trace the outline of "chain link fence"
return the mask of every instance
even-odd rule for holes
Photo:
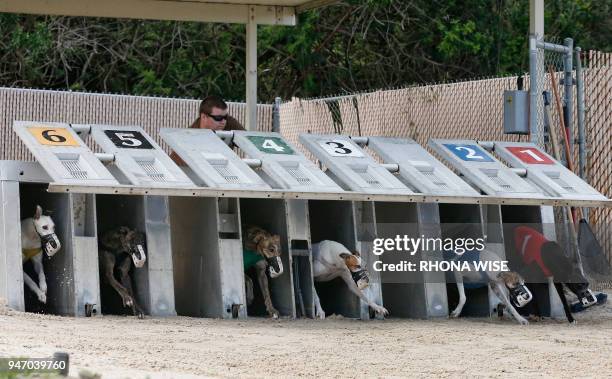
[[[317,99],[304,99],[294,98],[281,104],[279,109],[280,133],[314,161],[314,157],[299,144],[298,139],[300,133],[333,134],[343,134],[361,136],[383,136],[412,138],[425,147],[430,138],[466,139],[528,142],[529,136],[503,135],[503,90],[517,90],[517,76],[511,76],[404,88]],[[579,80],[583,80],[585,92],[586,115],[585,119],[587,160],[586,180],[594,187],[608,197],[612,197],[612,113],[612,54],[604,54],[592,51],[581,55],[585,61]],[[589,211],[590,221],[609,261],[612,260],[612,209],[601,208]],[[542,49],[539,53],[543,68],[552,66],[560,96],[564,93],[563,55]],[[542,70],[538,86],[539,100],[543,90],[552,91],[550,75]],[[550,109],[553,126],[558,128],[563,112],[559,112],[553,104]],[[576,86],[572,85],[571,114],[578,114]],[[540,124],[543,131],[543,100],[538,108]],[[530,84],[530,77],[525,74],[523,82],[527,91]],[[571,132],[578,141],[578,127],[574,127]],[[574,162],[578,162],[578,149],[573,149]],[[573,168],[578,175],[578,164]],[[544,136],[542,132],[541,140],[544,146]]]

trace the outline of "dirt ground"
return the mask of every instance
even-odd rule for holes
[[[73,318],[17,312],[0,307],[0,357],[50,357],[54,352],[63,351],[70,353],[70,375],[75,376],[84,369],[101,374],[103,378],[283,377],[511,377],[609,377],[612,373],[612,306],[608,303],[577,314],[578,324],[571,327],[564,321],[546,320],[523,327],[508,319],[408,320],[391,319],[365,322],[334,317],[324,320],[286,320],[252,319],[245,321],[187,318],[150,318],[139,320],[133,317],[101,316],[90,318]]]

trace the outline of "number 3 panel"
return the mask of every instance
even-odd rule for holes
[[[194,186],[184,172],[176,165],[144,130],[138,126],[130,126],[126,127],[105,125],[92,125],[92,136],[96,142],[104,151],[115,155],[115,164],[118,168],[132,184],[149,187],[190,187]]]
[[[398,179],[363,151],[349,136],[341,135],[325,135],[301,134],[299,138],[301,143],[315,155],[347,189],[360,192],[382,194],[412,194],[413,192],[409,189]]]

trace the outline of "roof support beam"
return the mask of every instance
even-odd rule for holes
[[[246,25],[246,104],[247,106],[246,129],[252,131],[256,130],[257,124],[257,24],[255,14],[255,6],[250,6],[249,11],[249,19]]]
[[[6,0],[0,2],[0,12],[51,15],[120,18],[206,22],[235,23],[248,24],[250,9],[254,9],[255,20],[257,24],[268,25],[296,25],[295,7],[217,3],[208,3],[193,1],[161,0],[61,0]]]

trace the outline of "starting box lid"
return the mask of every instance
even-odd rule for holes
[[[301,143],[319,159],[344,186],[350,190],[367,193],[378,194],[412,194],[413,192],[409,189],[398,179],[363,151],[348,135],[330,135],[300,134],[299,139]]]
[[[451,140],[433,139],[428,143],[431,147],[463,175],[477,187],[487,194],[493,196],[522,198],[545,197],[541,192],[496,159],[475,141],[471,140]]]
[[[428,194],[456,196],[480,196],[480,194],[451,170],[439,161],[415,141],[411,139],[380,137],[368,137],[368,146],[373,150],[387,163],[393,163],[399,165],[399,174],[411,187],[424,194]]]
[[[285,141],[279,133],[267,132],[235,131],[233,142],[251,158],[260,159],[262,163],[262,169],[279,188],[307,191],[336,192],[343,190],[312,162],[291,144]]]
[[[496,153],[513,167],[522,168],[527,169],[527,178],[540,187],[547,193],[552,196],[570,199],[589,200],[604,200],[608,199],[536,145],[532,143],[508,142],[494,142],[494,148]]]
[[[185,162],[193,171],[196,176],[207,186],[217,188],[252,189],[270,189],[269,185],[255,172],[227,145],[211,130],[203,129],[179,129],[163,128],[160,132],[161,137]]]
[[[95,141],[104,151],[115,155],[115,165],[133,185],[152,187],[192,187],[193,183],[187,176],[166,154],[161,148],[141,127],[136,126],[91,125],[91,134]]]
[[[74,185],[88,185],[111,186],[120,184],[112,175],[69,125],[64,123],[30,122],[16,121],[13,126],[14,130],[55,183]]]

